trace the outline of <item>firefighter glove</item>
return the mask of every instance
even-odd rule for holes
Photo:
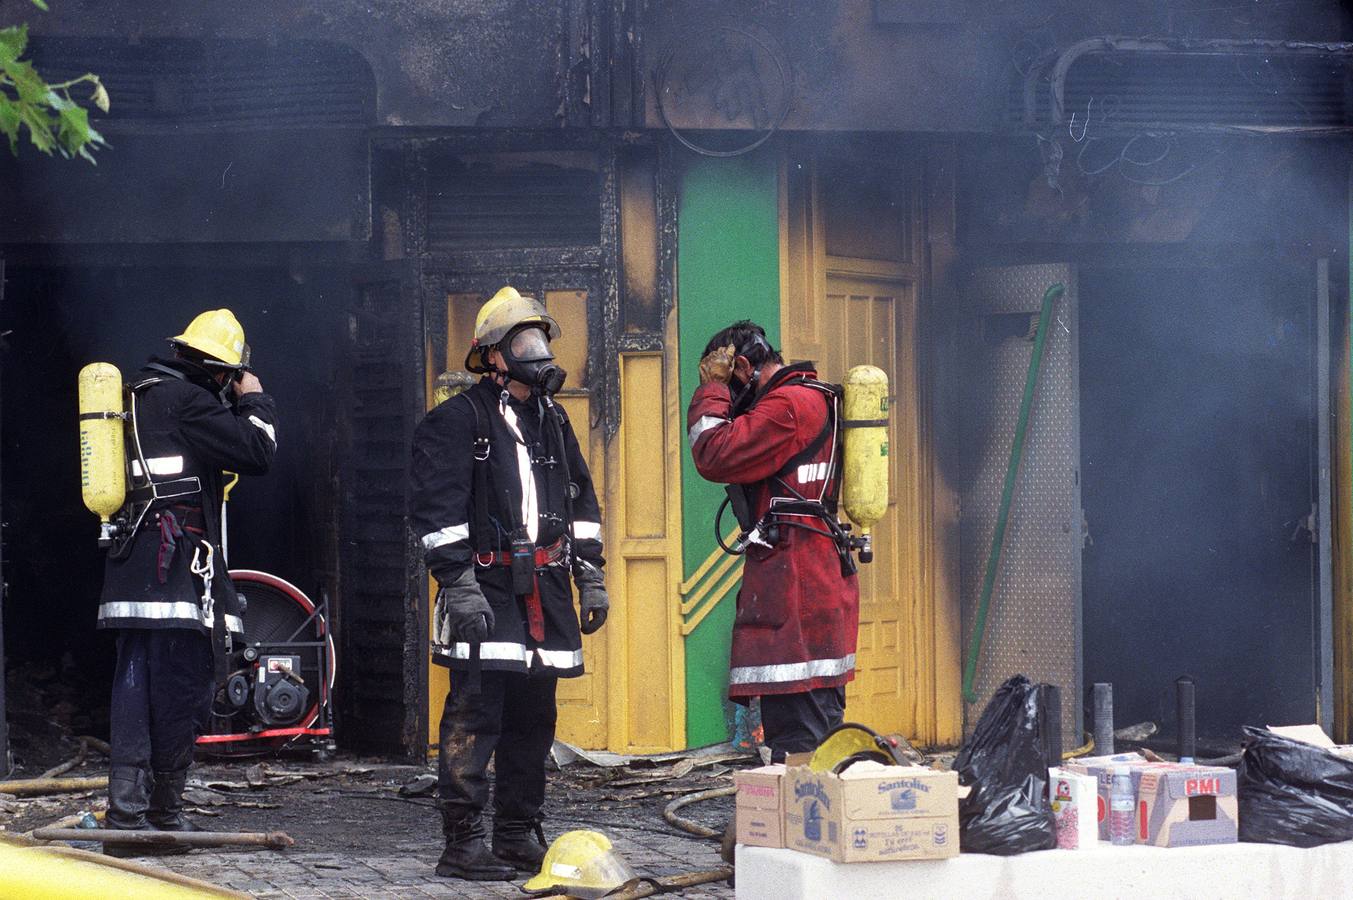
[[[600,629],[605,622],[609,608],[609,598],[605,589],[603,575],[599,569],[589,564],[580,564],[575,571],[575,582],[578,589],[580,613],[580,626],[583,634],[589,635]]]
[[[714,380],[727,385],[732,379],[736,349],[733,344],[714,350],[704,356],[699,365],[700,384],[704,384]]]
[[[494,630],[495,620],[492,610],[478,583],[472,566],[467,566],[452,583],[439,586],[434,609],[434,620],[436,624],[436,642],[445,645],[458,641],[470,643],[480,643],[488,639]]]

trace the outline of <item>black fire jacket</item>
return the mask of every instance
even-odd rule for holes
[[[223,489],[223,470],[250,476],[267,472],[276,448],[276,416],[274,399],[262,392],[243,395],[231,406],[220,401],[219,388],[205,369],[181,360],[152,359],[151,363],[172,370],[178,376],[150,368],[143,369],[135,392],[137,433],[151,478],[160,483],[197,476],[201,483],[201,493],[155,502],[125,559],[107,559],[98,623],[99,628],[192,628],[211,635],[218,616],[237,638],[243,632],[238,598],[229,578],[220,545],[220,517]],[[205,580],[190,569],[196,552],[200,567],[205,567],[206,543],[212,547],[211,605],[204,602]],[[129,438],[127,451],[136,475],[141,467]]]
[[[565,562],[548,566],[536,572],[545,628],[543,641],[536,642],[529,634],[525,602],[513,594],[509,568],[491,563],[491,554],[509,552],[513,528],[525,524],[537,547],[549,547],[566,535],[565,479],[556,436],[543,418],[539,400],[515,401],[488,377],[430,411],[415,431],[411,467],[410,522],[421,542],[428,571],[442,584],[450,583],[470,565],[495,615],[495,630],[480,647],[481,665],[487,670],[544,672],[564,678],[583,674],[580,628]],[[571,544],[573,557],[601,570],[604,562],[599,508],[592,480],[570,423],[565,415],[562,429],[569,474],[575,488]],[[475,439],[477,426],[489,429],[487,524],[477,522],[475,495]],[[433,634],[432,662],[457,668],[468,668],[471,651],[465,642],[440,643]],[[472,403],[479,403],[479,424]]]

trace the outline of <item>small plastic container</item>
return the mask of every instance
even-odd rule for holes
[[[83,814],[80,820],[76,825],[76,829],[97,829],[101,827],[94,813],[87,810]],[[69,845],[75,848],[97,852],[103,851],[103,843],[94,841],[74,841]]]
[[[1133,788],[1130,768],[1126,766],[1116,766],[1113,771],[1110,795],[1110,802],[1108,828],[1110,842],[1114,845],[1131,845],[1135,843],[1134,826],[1134,808],[1136,800]]]

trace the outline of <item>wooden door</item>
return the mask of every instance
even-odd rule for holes
[[[916,461],[919,455],[913,346],[916,328],[916,285],[903,277],[828,271],[822,311],[826,326],[819,375],[838,384],[853,365],[875,365],[890,375],[890,409],[889,444],[891,461],[888,512],[875,528],[875,561],[860,567],[860,622],[857,655],[857,676],[846,692],[851,718],[888,731],[900,730],[912,717],[907,694],[918,683],[907,665],[915,657],[906,651],[910,632],[918,624],[917,607],[921,592],[922,561]]]
[[[783,181],[782,344],[787,360],[813,359],[823,380],[841,383],[850,367],[867,363],[881,368],[890,378],[890,495],[887,515],[874,527],[875,561],[860,566],[861,605],[855,680],[848,687],[846,719],[927,742],[936,740],[939,714],[936,620],[940,613],[933,580],[932,465],[925,426],[920,309],[920,203],[916,177],[908,172],[906,159],[875,167],[854,160],[846,163],[790,154]]]

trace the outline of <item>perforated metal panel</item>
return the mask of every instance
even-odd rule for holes
[[[961,502],[961,583],[965,653],[972,633],[1031,354],[1043,293],[1054,283],[1063,282],[1068,290],[1055,304],[1030,417],[1022,461],[980,653],[975,688],[979,701],[965,707],[965,728],[970,728],[1000,682],[1017,673],[1061,687],[1063,699],[1063,739],[1066,747],[1078,746],[1082,727],[1080,450],[1075,272],[1069,265],[1033,265],[975,270],[964,289],[967,391],[964,409],[965,476]]]

